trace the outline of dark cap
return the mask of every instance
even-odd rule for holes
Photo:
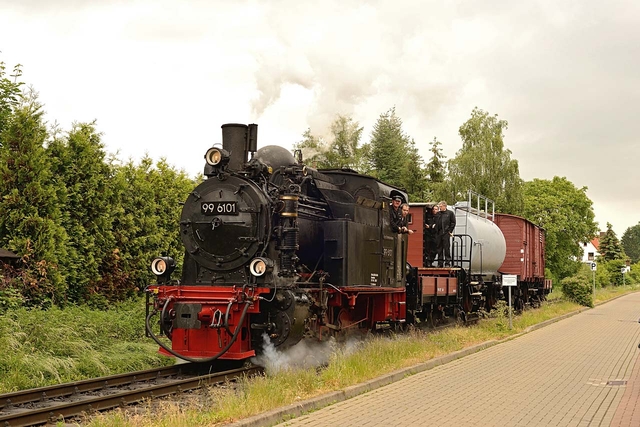
[[[397,200],[402,201],[402,197],[398,195],[394,195],[392,198],[392,200]]]

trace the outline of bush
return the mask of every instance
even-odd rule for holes
[[[593,301],[592,286],[585,280],[584,276],[578,275],[563,279],[561,283],[562,283],[563,294],[570,300],[587,307],[593,307]]]
[[[622,268],[626,267],[624,260],[620,259],[616,259],[604,263],[604,267],[608,271],[611,284],[615,286],[620,286],[626,281],[626,277],[624,280],[621,271]]]
[[[640,283],[640,262],[639,262],[632,265],[630,270],[627,274],[626,278],[626,282],[628,285]]]
[[[6,312],[7,310],[16,309],[22,306],[25,301],[20,291],[12,287],[4,287],[0,284],[0,315]],[[0,281],[2,280],[0,277]]]

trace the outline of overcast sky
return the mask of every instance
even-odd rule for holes
[[[640,1],[574,1],[360,1],[338,0],[311,1],[113,0],[0,0],[0,59],[10,68],[17,63],[23,64],[23,80],[38,90],[50,123],[56,121],[67,131],[73,121],[96,121],[109,153],[119,152],[120,159],[139,158],[146,153],[155,159],[166,157],[170,163],[194,176],[202,171],[204,151],[221,138],[221,123],[259,123],[259,145],[276,144],[291,148],[309,126],[314,134],[324,134],[337,113],[350,115],[364,127],[364,142],[368,141],[377,117],[393,106],[404,123],[404,130],[415,140],[425,161],[429,159],[429,142],[437,137],[449,159],[462,147],[458,131],[476,106],[509,122],[504,144],[519,162],[522,179],[566,177],[578,187],[586,186],[602,231],[610,221],[619,237],[640,220],[640,163]]]

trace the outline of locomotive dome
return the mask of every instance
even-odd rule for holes
[[[284,166],[289,166],[297,163],[292,153],[288,150],[282,147],[274,145],[270,145],[261,148],[255,153],[254,158],[269,166],[274,170]]]

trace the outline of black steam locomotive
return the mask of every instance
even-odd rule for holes
[[[180,221],[180,233],[186,250],[180,280],[170,278],[175,266],[173,259],[165,256],[153,259],[151,268],[158,278],[158,284],[148,287],[146,331],[161,347],[161,351],[189,361],[244,360],[261,351],[265,338],[275,345],[284,347],[294,344],[304,337],[323,339],[336,333],[396,328],[407,318],[405,297],[406,235],[391,233],[388,203],[396,194],[408,201],[404,191],[349,169],[319,171],[303,164],[300,152],[295,155],[278,146],[257,147],[257,125],[226,124],[222,126],[222,146],[211,147],[205,155],[204,181],[194,189],[185,202]],[[171,340],[171,347],[158,336],[163,334]]]

